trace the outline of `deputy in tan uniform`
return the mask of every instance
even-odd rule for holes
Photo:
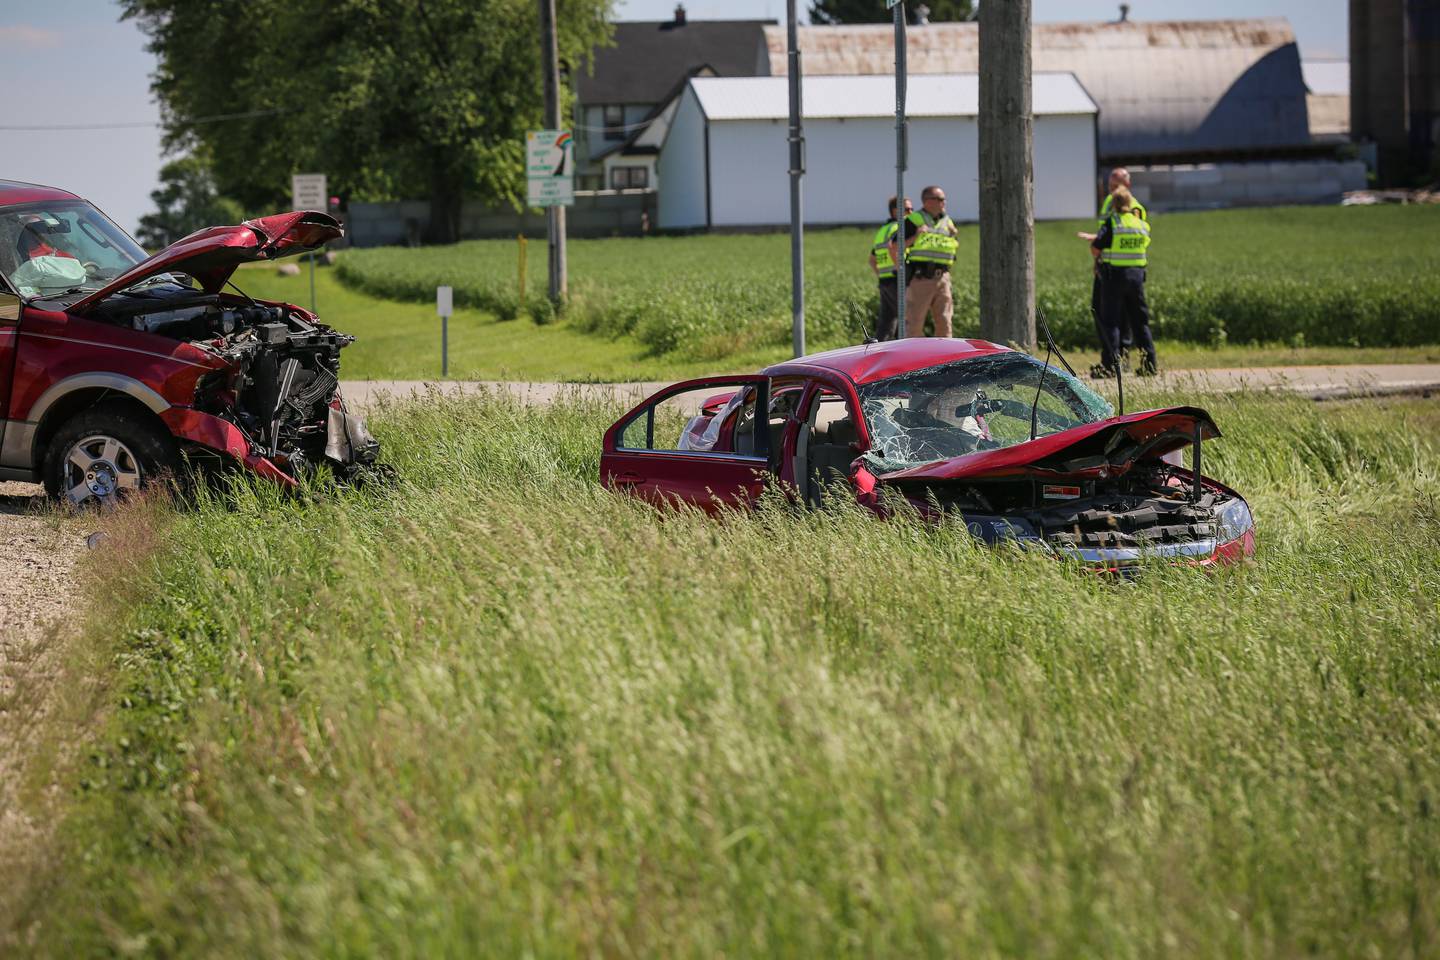
[[[922,209],[907,216],[905,223],[906,261],[906,337],[923,337],[926,314],[933,316],[934,336],[952,337],[953,302],[950,274],[958,248],[958,227],[945,211],[946,197],[942,187],[932,185],[924,188],[921,195]],[[898,255],[893,237],[890,243],[892,256]]]

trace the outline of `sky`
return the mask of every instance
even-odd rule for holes
[[[40,4],[0,0],[0,50],[4,50],[11,94],[0,112],[0,130],[9,148],[0,164],[0,178],[33,181],[66,188],[92,201],[132,234],[140,217],[154,207],[148,194],[156,188],[162,156],[158,109],[148,89],[155,58],[145,50],[145,38],[134,22],[119,22],[119,6],[112,0],[46,0]],[[1347,55],[1347,0],[1211,0],[1202,8],[1206,18],[1284,16],[1290,21],[1305,59],[1344,59]],[[684,0],[690,19],[784,18],[786,0]],[[1112,0],[1032,0],[1036,21],[1079,21],[1117,18],[1118,4]],[[1195,19],[1195,0],[1130,0],[1131,19]],[[616,19],[669,19],[674,12],[675,0],[618,0]],[[76,125],[92,129],[19,129]],[[796,0],[803,18],[809,0]]]

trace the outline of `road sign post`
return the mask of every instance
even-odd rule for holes
[[[557,306],[567,295],[566,221],[564,207],[573,205],[573,155],[574,147],[571,131],[552,129],[527,132],[527,199],[531,206],[547,208],[549,255],[549,297]],[[558,106],[553,119],[558,121]]]
[[[907,74],[905,12],[903,0],[887,0],[887,7],[893,9],[895,56],[896,132],[896,255],[895,260],[897,313],[895,339],[906,337],[906,249],[904,224],[905,214],[904,175],[907,167],[906,94]]]
[[[292,210],[303,211],[319,211],[324,212],[328,210],[327,176],[323,173],[314,174],[292,174]],[[309,254],[310,268],[310,297],[312,314],[317,313],[315,287],[315,255],[313,251]]]
[[[453,311],[453,288],[449,286],[437,286],[437,312],[442,321],[442,377],[448,376],[448,320]]]

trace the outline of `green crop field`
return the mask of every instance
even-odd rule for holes
[[[103,586],[63,682],[77,718],[103,718],[100,731],[62,775],[63,813],[47,868],[26,873],[0,863],[0,887],[18,901],[24,941],[46,956],[636,956],[1423,957],[1440,955],[1440,422],[1434,401],[1393,400],[1324,405],[1257,395],[1201,398],[1227,434],[1207,450],[1206,469],[1248,494],[1257,512],[1260,548],[1253,564],[1209,574],[1157,566],[1132,585],[1105,581],[1046,558],[978,548],[960,528],[878,520],[855,509],[797,513],[780,505],[719,520],[656,512],[598,488],[598,435],[617,410],[578,402],[534,409],[491,398],[387,408],[373,422],[402,478],[394,490],[311,491],[288,500],[259,483],[179,509],[155,502],[108,518],[109,540],[90,557]]]
[[[1397,347],[1440,343],[1440,207],[1310,207],[1156,215],[1149,286],[1157,338],[1205,346],[1254,343],[1292,346]],[[574,240],[570,246],[571,299],[567,325],[673,361],[721,363],[736,355],[789,344],[790,274],[785,234]],[[336,272],[354,290],[399,300],[432,302],[437,284],[453,285],[458,303],[508,318],[519,313],[517,244],[512,241],[472,241],[445,248],[355,250],[344,254]],[[807,234],[807,321],[811,346],[824,347],[857,341],[874,314],[875,286],[866,266],[870,232],[851,230],[813,230]],[[1036,231],[1038,300],[1062,345],[1087,346],[1095,337],[1089,311],[1090,261],[1087,246],[1073,235],[1094,222],[1040,223]],[[978,232],[966,226],[955,276],[958,333],[978,332],[977,276]],[[546,249],[542,238],[529,244],[527,308],[541,323],[553,319],[544,293]]]

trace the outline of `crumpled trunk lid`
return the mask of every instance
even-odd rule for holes
[[[1208,412],[1196,407],[1171,407],[1121,416],[1073,428],[1000,449],[977,452],[880,475],[883,482],[934,481],[1030,476],[1061,477],[1091,477],[1113,475],[1126,470],[1138,460],[1159,459],[1194,442],[1198,430],[1201,441],[1222,436]]]
[[[344,234],[336,218],[323,213],[311,211],[295,211],[247,221],[238,225],[205,228],[180,240],[136,265],[103,287],[67,308],[69,313],[83,315],[116,293],[156,275],[169,272],[181,272],[195,278],[206,293],[218,293],[241,263],[261,260],[270,260],[311,251]]]

